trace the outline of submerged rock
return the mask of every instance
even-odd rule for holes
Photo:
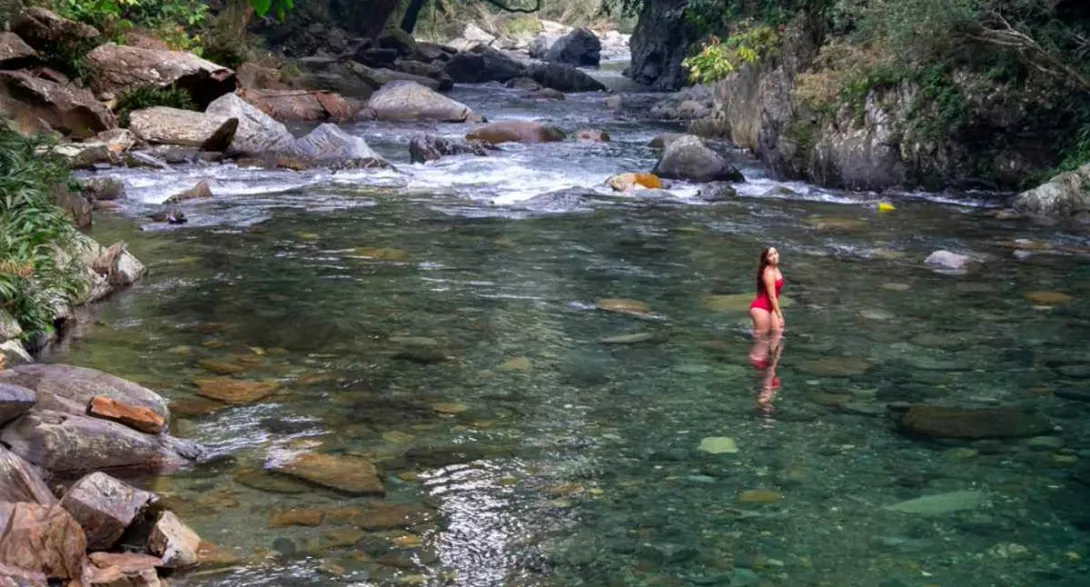
[[[274,393],[279,387],[276,382],[246,381],[224,377],[198,379],[194,381],[199,390],[197,395],[230,404],[247,404],[259,401]]]
[[[718,181],[744,181],[742,174],[716,153],[704,145],[697,137],[689,135],[675,139],[667,146],[653,172],[661,177],[699,182]]]
[[[738,452],[738,448],[733,438],[725,437],[707,437],[702,440],[698,448],[699,451],[711,454],[734,454]]]
[[[956,491],[947,493],[925,496],[886,506],[883,509],[905,513],[924,515],[939,515],[978,508],[986,502],[986,495],[978,491]]]
[[[94,550],[105,550],[111,548],[155,496],[151,493],[137,489],[103,473],[95,472],[82,478],[71,487],[60,501],[60,506],[69,512],[83,529],[86,536],[88,548]]]
[[[370,461],[357,457],[312,453],[298,456],[274,467],[275,471],[304,480],[349,496],[385,496],[385,490],[376,468]]]
[[[160,564],[160,558],[145,554],[94,552],[89,555],[90,565],[85,567],[84,582],[85,587],[159,587],[166,583],[160,581],[156,567]]]
[[[1046,418],[1035,414],[1027,413],[1019,408],[954,408],[934,406],[916,405],[910,407],[901,418],[898,424],[900,430],[905,433],[933,438],[972,439],[1031,437],[1051,432],[1052,426]]]
[[[500,51],[484,45],[477,45],[468,51],[456,54],[445,64],[445,71],[456,83],[483,83],[491,81],[506,82],[515,78],[524,76],[526,71],[525,66]]]
[[[487,151],[483,144],[477,142],[457,141],[431,135],[422,135],[416,135],[411,139],[409,149],[412,163],[422,163],[437,160],[445,156],[468,154],[479,156],[487,156]]]
[[[976,259],[967,255],[960,254],[945,250],[940,250],[932,253],[925,259],[925,264],[932,267],[942,270],[958,272],[966,270]]]
[[[480,141],[493,145],[508,142],[533,143],[558,142],[564,140],[565,134],[559,130],[530,120],[507,120],[486,125],[466,135],[467,140]]]
[[[543,63],[532,66],[528,73],[530,78],[547,88],[564,92],[598,92],[609,90],[606,86],[586,73],[570,65],[555,63]]]
[[[195,186],[186,190],[169,197],[164,203],[167,204],[173,204],[196,199],[208,199],[213,197],[209,181],[203,180]],[[237,125],[237,119],[231,119],[236,121]]]

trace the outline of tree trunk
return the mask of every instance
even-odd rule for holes
[[[412,0],[408,6],[401,22],[400,27],[406,33],[412,34],[418,21],[419,14],[423,7],[427,4],[427,0]]]
[[[375,39],[380,35],[385,28],[387,22],[399,3],[399,0],[371,0],[370,5],[364,13],[364,21],[361,28],[364,36]]]

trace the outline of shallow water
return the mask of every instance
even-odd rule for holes
[[[93,366],[149,385],[174,401],[174,432],[207,443],[220,458],[174,477],[138,480],[159,491],[202,536],[238,558],[231,566],[176,577],[177,585],[821,585],[898,586],[1085,585],[1090,579],[1090,492],[1083,462],[1090,459],[1090,404],[1056,396],[1089,392],[1090,246],[1085,237],[1027,223],[994,219],[989,196],[902,194],[893,213],[879,214],[873,194],[847,194],[766,180],[756,162],[737,155],[748,178],[735,201],[713,205],[693,203],[696,186],[673,185],[678,201],[610,195],[600,183],[616,171],[649,170],[655,158],[646,141],[670,127],[608,112],[602,96],[574,95],[562,103],[525,102],[509,89],[483,86],[458,89],[454,96],[493,119],[540,116],[571,132],[587,125],[607,129],[614,142],[510,147],[490,158],[451,158],[429,166],[408,165],[407,138],[425,127],[368,123],[350,127],[398,166],[400,173],[257,172],[218,167],[122,174],[137,202],[120,218],[100,215],[94,233],[105,241],[123,237],[152,270],[146,280],[99,306],[94,327],[78,333],[49,359]],[[1059,440],[936,443],[903,436],[884,417],[891,401],[970,406],[1016,406],[1052,417]],[[333,510],[374,506],[377,500],[345,497],[261,473],[263,467],[299,450],[363,456],[378,464],[391,502],[431,518],[398,528],[340,521]],[[782,250],[788,327],[774,397],[759,410],[760,376],[749,364],[748,307],[755,257],[766,242]],[[277,394],[255,405],[228,407],[196,402],[194,379],[209,377],[210,360],[242,369],[234,378],[278,381]],[[214,179],[215,201],[187,206],[190,225],[139,230],[141,212],[206,176]],[[882,509],[909,498],[966,490],[981,492],[985,500],[975,509],[929,516]],[[926,269],[922,259],[938,248],[973,251],[986,261],[963,276]],[[525,209],[526,199],[567,187],[598,194],[578,211]],[[319,527],[268,528],[272,514],[295,506],[326,511]],[[647,304],[644,316],[595,310],[602,298],[625,298]],[[712,455],[697,449],[708,436],[733,438],[738,452]],[[1066,292],[1069,301],[1031,302],[1027,292]],[[608,344],[602,338],[646,334],[631,344]],[[439,134],[461,136],[466,126],[439,125]],[[762,196],[775,186],[791,187],[793,196]]]

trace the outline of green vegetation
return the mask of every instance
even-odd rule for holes
[[[717,36],[710,36],[699,53],[684,60],[682,65],[689,70],[691,81],[698,83],[712,83],[727,77],[745,64],[751,64],[776,53],[781,45],[781,31],[768,25],[755,25],[750,21],[744,21],[738,25],[724,43]]]
[[[5,121],[0,120],[0,306],[13,315],[28,334],[52,330],[56,306],[81,294],[87,286],[78,263],[72,262],[69,255],[61,251],[70,250],[76,242],[76,231],[67,215],[54,202],[51,189],[70,181],[70,175],[64,162],[38,152],[44,141],[26,139],[11,129]]]
[[[126,129],[129,125],[131,112],[157,106],[162,106],[188,110],[198,110],[197,106],[189,93],[185,90],[172,87],[162,88],[151,86],[133,88],[118,98],[116,110],[118,115],[119,125]]]

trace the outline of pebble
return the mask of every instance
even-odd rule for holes
[[[498,366],[496,370],[504,372],[526,372],[531,370],[532,366],[531,360],[524,356],[520,356],[508,360]]]
[[[754,489],[750,490],[744,490],[738,494],[736,501],[743,504],[750,504],[761,505],[774,503],[780,500],[782,496],[774,491],[763,489]]]
[[[1065,443],[1063,439],[1059,437],[1049,436],[1042,436],[1032,438],[1026,442],[1027,445],[1035,449],[1046,450],[1052,450],[1064,448]]]
[[[707,437],[702,440],[698,448],[699,451],[711,454],[736,454],[739,450],[735,441],[729,437]]]
[[[432,405],[433,410],[439,414],[454,415],[464,412],[468,408],[464,405],[459,403],[438,403]]]

